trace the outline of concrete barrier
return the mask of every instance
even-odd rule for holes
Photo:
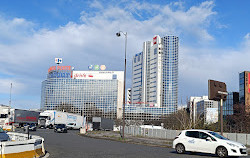
[[[1,147],[1,157],[4,158],[37,158],[43,156],[45,153],[44,144],[44,140],[42,137],[36,136],[32,136],[29,140],[27,134],[16,133],[12,132],[11,132],[6,133],[10,136],[11,140],[12,141],[3,142],[2,141],[0,145]]]
[[[156,138],[168,139],[172,140],[183,130],[178,130],[160,129],[155,129],[145,128],[141,128],[134,126],[127,126],[129,127],[125,127],[126,134],[130,134],[136,136],[140,136]],[[250,134],[234,133],[224,133],[223,135],[227,138],[233,141],[239,142],[245,145],[250,145]]]
[[[237,134],[235,133],[227,133],[227,138],[233,141],[237,141]]]
[[[250,134],[247,134],[247,145],[249,145],[250,147]]]
[[[246,135],[247,134],[238,134],[236,135],[237,139],[237,142],[244,144],[246,144],[247,141],[245,140],[247,140]]]

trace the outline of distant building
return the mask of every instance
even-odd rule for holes
[[[188,110],[189,108],[190,114],[190,118],[194,121],[192,122],[196,122],[197,114],[197,102],[199,102],[203,100],[208,100],[208,96],[202,96],[200,97],[190,97],[189,104],[187,106]]]
[[[247,111],[245,112],[250,112],[250,72],[248,71],[244,71],[239,74],[239,102],[241,106],[244,106],[244,109]]]
[[[197,117],[202,116],[200,117],[204,119],[204,123],[214,123],[218,122],[218,101],[208,100],[209,99],[205,99],[203,100],[202,100],[198,102],[197,103]]]
[[[227,98],[226,101],[223,102],[223,115],[225,116],[229,115],[233,115],[234,114],[235,104],[236,106],[239,102],[239,92],[228,92]]]
[[[190,99],[189,103],[188,108],[190,112],[190,117],[193,121],[194,123],[198,121],[197,119],[199,119],[203,118],[205,123],[214,123],[218,121],[218,102],[216,101],[210,100],[209,101],[208,96],[202,96],[200,97],[190,97]]]

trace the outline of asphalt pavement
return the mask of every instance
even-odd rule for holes
[[[53,129],[39,129],[34,132],[30,132],[31,135],[39,135],[45,139],[45,149],[50,154],[49,158],[170,158],[174,157],[179,158],[207,158],[216,157],[215,155],[196,153],[177,154],[174,149],[170,148],[149,146],[136,144],[126,143],[116,141],[101,139],[97,139],[88,137],[84,137],[78,134],[80,132],[77,130],[68,130],[68,133],[54,133]]]
[[[198,153],[190,153],[188,152],[184,154],[177,154],[174,149],[166,147],[152,146],[137,144],[126,143],[118,141],[114,141],[105,139],[99,139],[88,137],[84,137],[79,134],[79,130],[68,130],[68,133],[56,133],[51,129],[37,129],[37,131],[31,131],[30,134],[33,135],[37,135],[43,137],[45,140],[45,149],[49,154],[49,158],[170,158],[174,157],[179,158],[209,158],[216,157],[215,155]],[[24,131],[19,129],[17,132],[22,132]]]

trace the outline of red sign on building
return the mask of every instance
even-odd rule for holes
[[[156,35],[153,39],[153,45],[157,44],[157,37]]]

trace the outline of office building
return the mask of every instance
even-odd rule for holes
[[[197,112],[196,121],[197,123],[198,119],[204,119],[204,123],[211,124],[209,123],[214,123],[218,122],[218,113],[219,115],[218,110],[218,101],[208,100],[209,99],[204,99],[196,103],[197,105]]]
[[[132,96],[131,98],[134,111],[146,112],[147,116],[151,115],[151,111],[157,118],[157,115],[166,115],[177,111],[178,99],[178,53],[179,41],[178,37],[174,36],[168,36],[162,37],[158,36],[153,37],[153,41],[147,41],[143,43],[143,51],[137,54],[133,58],[132,65],[132,69],[133,74],[132,79]],[[137,106],[140,109],[136,109]]]
[[[228,92],[228,93],[226,101],[223,102],[223,116],[233,115],[234,113],[235,106],[238,105],[239,101],[239,92]]]
[[[190,97],[190,99],[188,103],[187,108],[189,109],[190,113],[190,118],[194,121],[192,122],[196,122],[197,114],[197,103],[203,100],[208,100],[208,96],[203,96],[199,97]]]
[[[123,97],[124,71],[78,71],[72,70],[72,66],[53,66],[49,68],[47,78],[46,80],[42,82],[41,109],[44,110],[55,110],[66,111],[79,114],[84,114],[87,118],[87,120],[91,120],[92,116],[98,116],[113,119],[122,119],[122,113]]]
[[[248,71],[244,71],[239,74],[239,100],[240,106],[244,106],[242,107],[244,108],[246,112],[250,112],[250,72]]]

